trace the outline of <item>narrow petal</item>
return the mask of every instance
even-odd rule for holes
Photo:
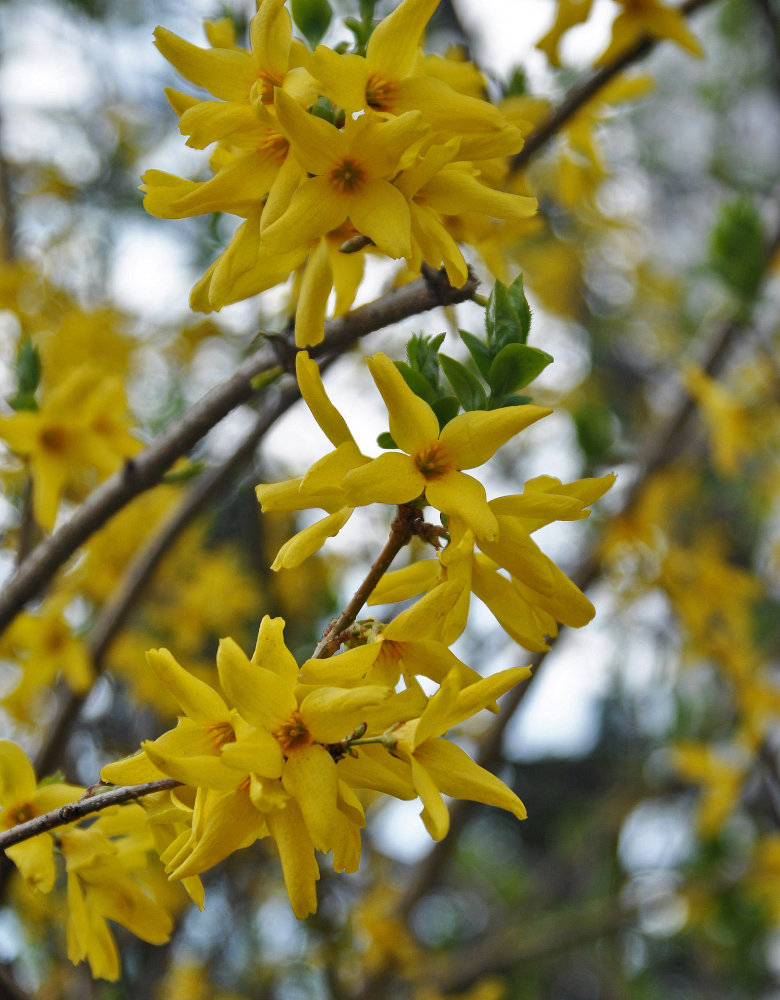
[[[283,810],[270,812],[267,817],[268,828],[277,845],[279,852],[285,883],[293,910],[298,919],[303,919],[317,910],[316,883],[320,876],[313,845],[297,803],[293,798]]]
[[[188,42],[162,27],[156,27],[154,34],[156,45],[166,59],[174,65],[181,75],[193,83],[206,89],[216,97],[228,101],[247,101],[257,74],[255,61],[249,53],[238,49],[203,49]]]
[[[445,837],[449,829],[449,814],[436,783],[425,768],[416,758],[412,756],[411,760],[412,776],[415,788],[424,806],[421,816],[428,832],[435,841],[439,841]]]
[[[56,871],[53,852],[54,844],[52,837],[47,833],[43,833],[5,849],[5,853],[15,865],[29,887],[43,893],[48,893],[53,889],[56,875]]]
[[[377,705],[386,699],[391,692],[385,686],[371,685],[362,685],[356,688],[321,687],[308,694],[301,703],[300,710],[301,716],[313,738],[322,743],[331,743],[336,742],[350,735],[361,722],[363,714],[367,706]]]
[[[315,50],[311,58],[310,70],[321,84],[323,94],[349,114],[363,110],[366,102],[366,83],[370,72],[365,58],[355,54],[341,54],[326,46],[319,45]]]
[[[357,191],[350,193],[348,200],[348,217],[359,232],[371,238],[377,247],[394,259],[409,256],[411,252],[411,217],[408,203],[400,191],[385,179],[370,179]]]
[[[147,651],[147,662],[163,685],[170,692],[189,718],[203,726],[216,722],[228,722],[230,718],[229,709],[221,697],[210,686],[187,671],[177,662],[168,649],[163,649]]]
[[[533,216],[537,209],[537,202],[535,198],[495,190],[481,183],[470,172],[454,167],[444,169],[427,183],[423,191],[426,200],[431,207],[446,215],[456,215],[466,212],[472,212],[500,219],[522,220]]]
[[[426,707],[420,718],[414,733],[414,746],[415,750],[426,740],[432,737],[441,736],[451,725],[450,717],[458,694],[462,686],[462,679],[460,675],[460,670],[453,670],[445,677],[436,693],[429,699]]]
[[[279,743],[264,729],[254,729],[233,743],[226,744],[223,748],[220,760],[226,765],[244,773],[252,773],[267,778],[280,778],[282,773],[283,756]]]
[[[499,540],[495,542],[481,539],[480,546],[484,553],[498,565],[509,571],[511,575],[542,594],[551,594],[553,587],[553,562],[539,548],[523,528],[522,522],[509,518],[499,517]]]
[[[459,414],[445,426],[441,434],[440,443],[448,458],[457,469],[471,469],[482,465],[506,442],[531,424],[552,412],[549,408],[526,404],[489,411],[477,410]]]
[[[257,207],[268,192],[279,168],[278,162],[261,152],[251,151],[240,155],[216,173],[214,177],[182,196],[173,206],[176,211],[186,215],[194,215],[217,211],[239,212]]]
[[[251,662],[232,638],[225,638],[220,641],[217,654],[217,667],[222,687],[243,718],[256,727],[273,732],[297,707],[293,686],[288,680]]]
[[[437,418],[430,406],[411,390],[396,367],[386,355],[380,353],[369,359],[367,363],[372,376],[384,400],[389,413],[390,432],[398,447],[412,456],[423,452],[439,439],[439,426]]]
[[[444,513],[461,517],[473,531],[479,540],[496,538],[498,534],[498,521],[488,505],[484,488],[477,480],[461,472],[451,472],[430,481],[426,485],[426,497],[429,503]]]
[[[292,38],[292,25],[290,16],[284,6],[284,0],[263,0],[257,13],[250,22],[250,39],[252,50],[260,70],[271,76],[283,77],[287,70]]]
[[[368,463],[370,460],[361,454],[356,444],[350,439],[312,465],[304,477],[301,486],[302,495],[314,494],[319,495],[332,492],[334,499],[340,496],[343,500],[345,494],[341,486],[344,476],[352,470]]]
[[[415,755],[442,792],[453,797],[467,799],[502,808],[512,813],[519,819],[525,819],[527,815],[525,807],[517,795],[495,776],[475,763],[463,750],[446,740],[438,739],[429,741],[415,751]]]
[[[296,373],[301,394],[318,424],[335,448],[344,443],[355,441],[342,415],[330,400],[325,391],[318,364],[310,358],[306,351],[301,351],[296,356]]]
[[[192,850],[170,874],[171,879],[179,879],[200,873],[213,866],[235,851],[250,845],[262,834],[265,823],[263,816],[255,809],[246,790],[238,790],[226,793],[215,800],[208,810],[201,830]]]
[[[372,790],[385,793],[399,799],[408,800],[415,798],[417,794],[411,780],[411,771],[408,763],[392,756],[381,746],[366,745],[356,748],[357,757],[345,756],[337,765],[338,775],[353,788]]]
[[[32,765],[22,748],[12,741],[0,740],[0,807],[4,810],[12,810],[31,801],[36,789],[36,776]]]
[[[306,264],[300,288],[295,316],[295,342],[297,347],[313,346],[320,343],[324,337],[324,324],[328,301],[333,283],[333,276],[330,263],[330,255],[326,239],[321,237]]]
[[[378,24],[371,36],[366,51],[366,59],[371,71],[391,80],[400,80],[411,72],[417,57],[426,25],[438,5],[438,0],[404,0],[401,4]]]
[[[270,250],[280,252],[303,246],[337,228],[347,219],[350,199],[337,193],[326,177],[313,177],[304,181],[294,194],[288,208],[278,220],[263,230],[263,239]]]
[[[415,75],[398,83],[394,101],[394,110],[399,114],[415,108],[422,108],[423,116],[435,132],[459,135],[472,133],[499,132],[507,123],[500,110],[489,102],[459,93],[443,81],[430,76]]]
[[[150,741],[142,742],[142,747],[152,762],[167,776],[175,779],[188,786],[215,789],[221,791],[230,791],[236,788],[243,779],[243,775],[234,769],[225,765],[218,756],[200,756],[180,757],[170,755],[160,749],[158,745]]]
[[[332,859],[334,871],[351,873],[358,872],[361,852],[361,839],[360,828],[343,814],[339,811],[333,833]]]
[[[297,533],[281,546],[271,566],[272,571],[296,568],[312,555],[319,551],[328,538],[335,536],[342,529],[353,513],[354,508],[347,506],[338,511],[323,518]]]
[[[292,654],[288,649],[284,640],[284,633],[285,621],[280,617],[272,618],[266,614],[261,621],[254,651],[251,659],[252,663],[279,675],[286,683],[293,685],[297,680],[299,672],[298,664]]]
[[[367,601],[369,606],[406,600],[426,591],[435,585],[439,579],[440,573],[439,562],[435,559],[428,559],[415,562],[408,566],[385,574]]]
[[[473,566],[472,587],[476,596],[485,603],[498,620],[502,628],[519,644],[529,651],[544,651],[549,648],[545,640],[545,632],[528,603],[523,600],[510,581],[494,571],[486,569],[476,560]]]
[[[460,594],[460,588],[457,584],[447,582],[436,587],[397,616],[388,624],[383,634],[385,639],[416,641],[435,636],[439,621],[450,613]]]
[[[295,156],[307,172],[316,175],[326,174],[346,155],[347,149],[344,136],[337,128],[321,118],[307,113],[290,97],[282,90],[276,96],[275,106],[278,118],[291,144]]]
[[[291,753],[284,765],[282,779],[285,790],[296,799],[315,848],[325,853],[332,849],[332,843],[337,821],[338,780],[335,762],[329,752],[322,746],[312,745]]]
[[[352,506],[361,506],[376,502],[392,504],[400,504],[416,499],[422,492],[426,484],[425,480],[410,457],[394,452],[388,452],[360,467],[351,471],[344,477],[343,484],[348,503]]]

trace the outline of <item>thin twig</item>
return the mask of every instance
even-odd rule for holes
[[[671,462],[682,450],[689,422],[696,409],[694,399],[684,391],[674,411],[663,426],[650,434],[643,455],[637,463],[639,472],[633,486],[628,492],[618,516],[624,516],[635,504],[649,478]],[[398,911],[407,919],[415,905],[435,883],[474,807],[469,800],[457,800],[450,809],[450,828],[448,836],[437,843],[419,863],[408,885]],[[548,656],[566,629],[562,629],[557,638],[552,640],[549,649],[531,658],[532,673],[529,678],[510,691],[503,699],[500,712],[483,736],[477,761],[483,768],[493,769],[500,757],[505,730],[526,697],[532,685],[537,679]],[[723,370],[731,349],[745,328],[745,320],[725,323],[712,340],[701,367],[712,378]],[[602,569],[595,554],[591,554],[572,575],[573,582],[584,592],[599,576]],[[780,248],[780,227],[766,250],[765,269]]]
[[[409,504],[403,504],[398,507],[397,515],[392,524],[389,539],[349,603],[339,616],[331,622],[313,653],[311,658],[327,658],[337,651],[341,643],[340,634],[351,625],[382,577],[387,572],[395,557],[410,540],[415,533],[415,526],[421,522],[422,516],[420,509]]]
[[[112,806],[135,800],[147,795],[179,786],[181,783],[173,779],[159,779],[134,786],[124,786],[78,800],[14,826],[0,834],[0,850],[4,850],[16,844],[48,831],[79,820],[90,814]]]
[[[0,599],[0,632],[90,535],[133,498],[158,483],[176,459],[183,455],[229,412],[253,396],[253,379],[275,367],[278,360],[264,347],[243,362],[232,376],[216,386],[182,417],[168,428],[146,449],[90,494],[68,522],[37,546],[6,585]],[[311,352],[318,357],[340,352],[356,338],[403,319],[440,306],[465,301],[476,290],[476,280],[471,277],[461,289],[450,286],[444,278],[438,284],[422,279],[393,290],[376,300],[326,324],[326,340]]]
[[[581,83],[577,85],[538,127],[526,137],[523,147],[512,159],[513,170],[519,171],[525,168],[530,160],[557,135],[571,118],[584,106],[609,82],[629,66],[647,56],[659,43],[659,39],[645,35],[611,62],[595,71]],[[678,9],[687,16],[714,1],[712,0],[687,0]]]

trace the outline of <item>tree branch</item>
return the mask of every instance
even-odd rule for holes
[[[265,346],[241,364],[234,374],[211,390],[182,417],[168,428],[146,449],[90,494],[69,521],[37,546],[6,585],[0,599],[0,633],[24,606],[92,533],[137,495],[157,484],[176,459],[183,455],[230,411],[253,396],[253,379],[277,366],[277,361]],[[422,279],[391,291],[379,299],[326,324],[326,340],[310,353],[318,357],[339,353],[356,338],[398,321],[439,306],[465,301],[476,289],[477,280],[470,278],[462,288],[453,288],[444,278],[438,281]]]
[[[341,643],[340,634],[352,624],[383,575],[387,572],[395,557],[410,540],[422,519],[422,510],[409,504],[403,504],[398,507],[397,515],[392,524],[388,541],[370,569],[367,575],[340,616],[332,621],[312,654],[312,658],[326,658],[332,656],[338,649]]]
[[[4,850],[16,844],[48,831],[76,821],[90,814],[112,806],[135,800],[149,794],[179,786],[181,783],[173,779],[160,779],[133,786],[123,786],[70,803],[42,815],[26,821],[0,833],[0,850]]]
[[[512,159],[513,170],[519,171],[525,168],[531,159],[559,133],[565,124],[609,82],[616,76],[634,63],[642,59],[655,49],[660,40],[646,35],[608,64],[594,71],[589,77],[572,89],[564,99],[536,129],[527,136],[523,147]],[[710,3],[714,0],[687,0],[678,9],[687,16]]]

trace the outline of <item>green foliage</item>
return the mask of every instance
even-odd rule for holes
[[[309,109],[311,114],[324,120],[331,124],[335,124],[336,118],[335,110],[331,102],[325,97],[320,95],[314,105]]]
[[[10,405],[16,410],[37,410],[38,406],[34,395],[40,382],[41,368],[39,352],[29,339],[22,339],[18,347],[15,368],[17,383],[17,393],[10,401]]]
[[[522,276],[518,276],[509,288],[500,281],[496,281],[488,302],[486,313],[486,325],[488,345],[494,348],[494,354],[507,344],[514,343],[525,344],[530,330],[531,312],[524,293]]]
[[[333,13],[328,0],[291,0],[291,11],[294,22],[310,45],[314,47],[321,41],[331,22]]]
[[[524,95],[528,92],[527,79],[526,74],[522,66],[515,66],[505,88],[505,96],[508,97]]]
[[[755,297],[763,275],[763,263],[765,259],[765,235],[762,221],[754,204],[749,198],[741,198],[723,206],[711,236],[709,248],[709,264],[712,269],[729,288],[747,306]]]
[[[458,399],[465,410],[487,409],[487,397],[478,377],[471,372],[466,366],[444,354],[439,355],[441,366]]]

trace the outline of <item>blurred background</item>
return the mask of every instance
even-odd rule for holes
[[[540,200],[540,215],[495,254],[471,259],[485,290],[522,272],[533,315],[530,342],[556,358],[534,385],[534,400],[556,411],[492,461],[486,484],[494,497],[539,474],[569,479],[618,472],[618,483],[588,520],[542,528],[535,539],[560,566],[587,582],[598,616],[585,630],[563,630],[496,746],[482,751],[529,808],[526,823],[479,805],[460,810],[449,840],[433,849],[413,803],[376,803],[370,813],[360,874],[322,877],[319,914],[299,924],[289,909],[277,864],[258,843],[208,874],[205,913],[184,905],[171,944],[154,948],[117,929],[124,971],[118,983],[95,981],[65,960],[61,919],[6,873],[0,905],[0,962],[30,996],[44,998],[375,998],[568,1000],[780,998],[780,803],[777,663],[780,590],[778,424],[780,49],[772,0],[715,0],[688,19],[706,54],[698,60],[667,40],[583,105],[529,163],[521,183]],[[285,287],[206,316],[189,311],[189,289],[228,240],[238,220],[219,214],[170,222],[146,215],[137,185],[148,168],[206,177],[207,154],[186,148],[163,89],[185,86],[151,43],[156,23],[204,46],[203,19],[232,18],[241,44],[254,6],[248,3],[1,0],[0,5],[0,387],[7,400],[19,392],[19,344],[30,337],[40,351],[43,381],[87,360],[123,383],[136,437],[148,442],[252,351],[258,330],[284,330],[292,291]],[[328,445],[300,405],[279,420],[241,467],[182,526],[93,670],[90,641],[131,566],[203,473],[231,456],[254,420],[249,404],[234,411],[162,485],[138,498],[90,541],[52,590],[0,639],[0,732],[35,755],[72,689],[79,696],[51,754],[67,779],[91,785],[102,766],[167,728],[175,711],[144,673],[144,649],[165,645],[201,677],[212,678],[217,639],[229,633],[250,650],[262,614],[284,615],[289,646],[303,659],[372,561],[386,531],[383,512],[364,511],[319,555],[294,572],[270,573],[269,563],[294,526],[290,515],[259,516],[253,486],[300,474]],[[427,46],[440,54],[456,45],[479,65],[490,97],[533,127],[583,78],[608,42],[617,4],[595,0],[589,19],[564,36],[557,67],[535,46],[554,22],[553,0],[444,0],[431,24]],[[482,330],[484,312],[471,302],[381,331],[333,366],[325,381],[365,451],[386,428],[359,359],[379,349],[400,358],[411,332],[447,333],[446,353],[464,357],[456,328]],[[6,578],[36,539],[25,523],[24,470],[7,449],[2,457],[0,573]],[[475,600],[470,625],[454,651],[483,674],[530,661]],[[393,269],[375,264],[359,295],[367,302],[393,282]],[[59,516],[63,521],[95,484],[87,474],[70,482]],[[357,11],[337,0],[327,44],[350,37],[340,20]],[[462,744],[475,753],[492,717],[464,726]],[[53,687],[20,685],[30,663]]]

